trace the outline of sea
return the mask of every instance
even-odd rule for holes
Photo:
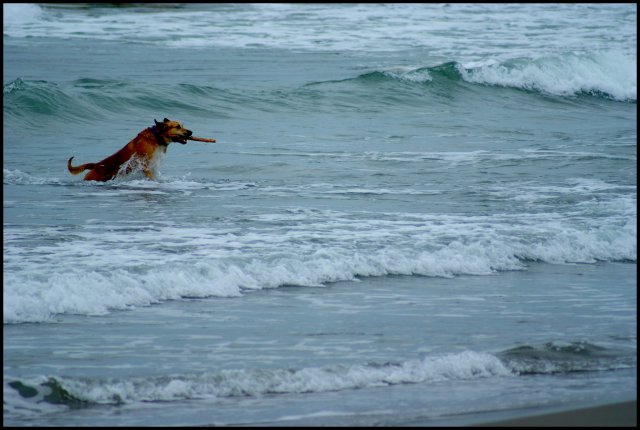
[[[441,426],[474,424],[497,417],[636,398],[637,385],[637,4],[491,4],[367,3],[3,4],[3,425],[18,426]],[[71,156],[75,164],[96,162],[116,152],[144,129],[165,118],[181,121],[194,135],[218,142],[171,143],[152,181],[137,170],[108,182],[85,181],[66,170]]]

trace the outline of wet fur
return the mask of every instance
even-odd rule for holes
[[[178,142],[185,144],[187,139],[192,135],[191,131],[184,128],[180,122],[166,119],[160,123],[154,120],[156,132],[150,127],[143,130],[125,146],[114,154],[96,163],[88,163],[77,166],[70,164],[74,157],[68,160],[68,170],[75,175],[89,169],[83,180],[104,181],[111,180],[119,174],[125,174],[130,172],[132,163],[128,162],[134,158],[138,161],[146,177],[150,179],[155,179],[154,168],[154,158],[166,152],[168,145],[172,142]],[[126,165],[124,172],[120,172],[122,165]]]

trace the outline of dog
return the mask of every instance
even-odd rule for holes
[[[126,145],[116,153],[96,163],[88,163],[73,167],[71,163],[73,156],[68,161],[68,169],[73,176],[86,170],[90,170],[84,177],[84,181],[108,181],[119,175],[130,173],[132,169],[131,161],[138,161],[146,177],[150,179],[155,179],[154,166],[154,160],[160,155],[166,153],[168,146],[171,142],[178,142],[185,145],[188,139],[192,137],[192,131],[188,130],[179,122],[164,118],[163,122],[158,122],[154,119],[155,125],[142,131]]]

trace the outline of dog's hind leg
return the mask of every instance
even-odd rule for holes
[[[71,162],[74,157],[71,157],[68,161],[68,169],[70,173],[75,175],[80,173],[88,169],[92,169],[97,165],[94,163],[88,163],[77,166],[76,167],[72,166]]]

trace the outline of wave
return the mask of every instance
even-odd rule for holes
[[[523,345],[503,351],[497,354],[503,363],[513,372],[519,375],[550,374],[564,374],[578,372],[614,370],[635,367],[636,363],[635,352],[610,349],[583,341],[575,342],[549,342],[542,345]]]
[[[5,25],[9,23],[16,26],[22,26],[26,24],[31,24],[35,22],[39,22],[42,18],[44,14],[43,8],[35,4],[3,4],[3,13],[5,17]]]
[[[164,47],[188,48],[219,47],[245,49],[269,48],[274,49],[333,52],[396,52],[409,49],[426,49],[433,57],[442,58],[444,53],[461,52],[484,56],[504,52],[526,52],[555,49],[560,45],[572,49],[591,49],[595,47],[621,46],[633,52],[636,42],[635,10],[632,5],[590,5],[591,11],[586,15],[577,5],[521,5],[509,7],[499,6],[416,4],[347,5],[329,4],[302,5],[292,4],[150,4],[134,3],[129,6],[109,4],[48,4],[32,5],[4,4],[4,35],[10,39],[43,37],[47,38],[105,40],[160,45]],[[496,25],[498,19],[509,26]]]
[[[455,61],[427,67],[391,67],[362,74],[357,77],[335,82],[358,81],[369,84],[390,81],[420,85],[427,89],[442,91],[451,90],[455,84],[467,83],[524,90],[551,96],[572,97],[583,95],[606,98],[617,101],[637,101],[636,59],[619,52],[596,52],[592,53],[575,53],[537,58],[519,58],[472,67],[466,67],[461,63]]]
[[[455,61],[428,67],[393,67],[376,70],[342,80],[312,82],[295,89],[265,91],[255,90],[233,91],[206,85],[182,84],[153,85],[126,81],[83,78],[63,83],[18,78],[4,85],[3,90],[5,116],[37,127],[43,119],[61,119],[80,122],[97,121],[116,115],[126,115],[148,111],[151,115],[168,110],[186,112],[193,116],[202,116],[210,119],[229,118],[236,111],[245,109],[266,112],[275,110],[288,111],[297,110],[315,112],[324,106],[332,111],[344,103],[349,106],[361,105],[363,99],[367,99],[367,105],[378,104],[385,106],[421,106],[468,91],[470,97],[479,97],[467,85],[479,85],[485,88],[501,87],[558,97],[573,97],[588,96],[623,102],[635,102],[637,97],[636,60],[621,53],[607,52],[597,52],[588,54],[570,54],[534,59],[522,58],[474,67],[466,67]]]
[[[210,118],[222,118],[228,116],[223,112],[228,106],[220,104],[219,100],[232,99],[233,95],[226,96],[222,91],[206,86],[197,87],[188,84],[170,85],[165,86],[159,85],[153,86],[125,81],[82,78],[69,82],[61,83],[39,80],[26,80],[18,78],[3,86],[3,110],[6,117],[24,122],[31,126],[46,126],[46,120],[53,121],[63,119],[67,121],[83,123],[101,121],[114,115],[129,115],[133,113],[139,115],[141,111],[148,111],[150,116],[157,115],[157,112],[174,111],[188,111],[192,115],[198,115]]]
[[[467,82],[523,89],[558,96],[574,96],[583,94],[608,98],[618,101],[637,101],[637,72],[636,59],[618,52],[596,52],[594,53],[571,53],[560,56],[553,56],[534,59],[518,59],[470,69],[459,68],[462,78]]]
[[[557,214],[495,214],[491,216],[344,213],[324,210],[293,210],[238,219],[217,219],[214,225],[176,225],[168,221],[140,224],[133,222],[103,226],[89,223],[79,230],[56,226],[6,229],[4,238],[3,323],[51,322],[60,314],[103,315],[115,310],[144,306],[185,297],[238,297],[251,291],[290,285],[312,287],[334,282],[391,275],[414,275],[446,278],[462,275],[491,275],[501,271],[525,270],[527,262],[536,261],[557,264],[609,261],[637,261],[635,199],[625,198],[611,202],[602,202],[603,210],[610,211],[614,202],[617,214],[586,221],[578,213],[575,217]],[[153,184],[153,193],[191,192],[197,185],[190,181]],[[114,193],[149,192],[148,181],[132,181],[107,188]],[[599,184],[577,184],[589,190]],[[225,190],[231,184],[219,184]]]
[[[194,256],[215,253],[190,244],[154,245],[152,256],[146,257],[135,251],[129,253],[128,267],[103,269],[92,267],[46,268],[46,273],[4,273],[3,323],[52,322],[61,314],[103,315],[116,310],[129,309],[182,298],[237,297],[250,291],[291,285],[312,287],[340,281],[354,281],[361,277],[395,275],[414,275],[438,277],[450,277],[460,275],[488,275],[507,270],[525,270],[525,255],[532,259],[560,264],[565,261],[585,260],[585,253],[591,261],[593,253],[604,259],[629,261],[633,239],[610,239],[606,236],[619,236],[621,233],[597,231],[577,237],[575,232],[564,233],[550,244],[534,246],[517,256],[518,251],[511,249],[505,244],[489,243],[463,244],[458,242],[433,252],[387,248],[374,252],[324,249],[313,252],[315,257],[274,257],[241,261],[240,257],[228,257],[215,262],[210,256],[197,263],[184,261],[181,256],[187,254]],[[117,259],[109,249],[90,250],[91,257],[106,261]],[[73,258],[88,250],[86,245],[74,251],[66,250],[57,254]],[[160,251],[168,261],[161,267],[152,267],[152,259]],[[139,231],[133,226],[126,232],[151,236],[152,232]],[[48,247],[54,252],[65,244],[53,241]],[[236,244],[226,246],[239,248],[235,253],[241,254],[246,245]],[[7,260],[12,264],[18,256],[8,251]],[[77,244],[81,239],[69,236],[64,240]],[[593,243],[595,238],[610,244]],[[621,229],[629,235],[631,227]],[[196,233],[182,232],[190,237]],[[603,253],[614,253],[606,258]],[[201,242],[211,242],[206,237]],[[233,253],[217,251],[221,254]],[[94,287],[88,291],[87,285]]]
[[[84,101],[58,83],[40,80],[24,80],[19,78],[3,86],[3,110],[5,117],[14,120],[21,120],[30,125],[37,125],[42,117],[48,117],[77,122],[82,122],[99,118],[100,114],[93,103]]]
[[[107,404],[118,405],[140,402],[159,402],[192,399],[207,399],[328,392],[405,384],[429,384],[447,381],[475,381],[517,377],[535,374],[563,374],[625,369],[635,367],[635,352],[619,351],[584,342],[549,342],[541,346],[524,345],[494,354],[467,350],[462,352],[426,356],[422,358],[394,362],[355,364],[336,364],[317,367],[261,369],[253,368],[220,370],[195,374],[180,374],[145,377],[109,378],[44,376],[20,380],[4,376],[4,407],[17,416],[33,409],[48,410],[54,405],[75,409]]]
[[[374,363],[347,365],[338,364],[320,367],[308,367],[297,369],[231,369],[199,374],[175,375],[143,378],[135,377],[124,379],[110,378],[106,379],[71,377],[43,377],[26,381],[5,379],[5,384],[17,392],[21,398],[53,404],[66,404],[71,407],[79,407],[94,404],[118,404],[145,401],[167,401],[183,399],[220,398],[284,394],[325,392],[412,383],[427,383],[456,380],[472,380],[496,377],[510,377],[513,373],[491,354],[466,351],[460,353],[414,359],[396,363]]]
[[[501,200],[511,200],[539,206],[550,200],[569,199],[570,213],[522,213],[467,216],[438,214],[343,212],[327,210],[294,209],[239,218],[212,220],[215,224],[185,226],[168,222],[139,223],[132,222],[110,225],[85,224],[79,230],[53,226],[24,228],[11,225],[4,234],[4,323],[54,321],[58,314],[102,315],[115,310],[148,305],[182,297],[236,297],[250,291],[287,285],[312,286],[370,276],[407,275],[450,277],[461,275],[490,275],[501,271],[524,270],[530,261],[558,264],[606,261],[637,261],[636,198],[631,194],[636,186],[615,184],[597,180],[576,178],[561,186],[524,182],[515,187],[490,187],[484,191]],[[4,183],[14,185],[40,185],[84,187],[99,193],[155,195],[189,194],[203,191],[255,192],[263,196],[302,195],[339,196],[394,194],[393,190],[325,184],[278,186],[241,181],[209,182],[190,177],[168,178],[153,182],[135,179],[96,184],[27,174],[18,170],[4,169]],[[452,163],[484,161],[490,154],[483,152],[441,158]],[[391,153],[391,158],[416,159],[415,154]],[[437,190],[404,190],[409,194],[437,194]],[[120,253],[122,244],[127,244],[127,254]],[[520,156],[540,156],[525,151]],[[330,156],[363,156],[341,153]],[[14,203],[6,199],[5,208]],[[89,292],[85,285],[95,286]]]

